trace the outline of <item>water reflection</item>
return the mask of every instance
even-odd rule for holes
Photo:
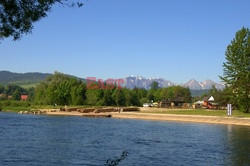
[[[228,158],[228,159],[232,165],[249,165],[250,163],[250,129],[249,127],[245,127],[232,125],[227,125],[227,140],[228,148],[227,153],[230,153],[230,155]]]

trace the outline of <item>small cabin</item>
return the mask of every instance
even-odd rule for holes
[[[175,107],[179,107],[183,105],[185,103],[185,99],[182,97],[176,97],[174,98],[173,98],[169,101],[171,101],[171,106]]]
[[[177,97],[173,98],[169,100],[164,100],[158,103],[158,107],[164,108],[177,107],[182,107],[185,102],[185,99],[182,97]]]

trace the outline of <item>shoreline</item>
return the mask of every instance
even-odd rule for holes
[[[161,114],[147,113],[129,112],[125,112],[117,113],[119,112],[99,113],[81,113],[74,111],[70,112],[58,111],[56,112],[45,112],[44,115],[48,115],[75,116],[96,117],[108,117],[120,119],[132,119],[145,120],[166,121],[182,122],[193,123],[204,123],[215,124],[234,125],[249,126],[250,128],[250,118],[233,117],[219,116],[213,116],[193,115],[186,115],[166,114]]]
[[[164,114],[144,113],[123,113],[119,114],[115,113],[111,113],[113,118],[132,119],[148,120],[165,121],[181,122],[194,123],[202,123],[217,124],[234,125],[249,126],[250,128],[250,118],[229,117],[211,116],[191,115],[184,115],[168,114]]]

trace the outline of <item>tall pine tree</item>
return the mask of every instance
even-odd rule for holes
[[[248,28],[243,28],[239,31],[237,32],[234,39],[232,40],[230,45],[228,45],[225,55],[226,55],[226,61],[227,62],[223,63],[224,72],[223,76],[220,77],[231,90],[233,99],[237,105],[238,109],[244,112],[250,112],[250,57],[250,32]]]

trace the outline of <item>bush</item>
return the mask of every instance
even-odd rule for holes
[[[1,103],[3,107],[6,106],[10,106],[11,105],[11,101],[9,100],[5,100],[1,102]]]
[[[5,107],[11,106],[12,107],[27,107],[31,106],[31,103],[27,101],[23,101],[9,100],[4,100],[6,101],[1,101],[0,104],[2,108]]]

